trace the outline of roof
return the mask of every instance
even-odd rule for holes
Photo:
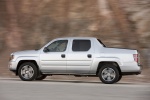
[[[94,37],[62,37],[60,38],[55,38],[58,39],[97,39]]]

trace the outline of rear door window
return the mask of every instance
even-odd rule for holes
[[[73,40],[72,49],[72,51],[88,51],[91,47],[91,41],[89,40]]]

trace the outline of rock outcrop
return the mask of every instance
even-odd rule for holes
[[[52,39],[57,37],[74,36],[92,36],[96,37],[100,39],[108,46],[115,47],[134,48],[139,50],[141,54],[142,59],[141,59],[143,63],[145,68],[149,66],[150,68],[150,27],[149,29],[150,23],[150,0],[1,0],[0,3],[0,63],[0,73],[6,73],[8,60],[6,60],[9,56],[10,52],[15,51],[29,49],[34,49],[39,48]]]

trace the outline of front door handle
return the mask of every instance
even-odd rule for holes
[[[65,58],[65,54],[61,54],[61,57],[64,58]]]
[[[90,58],[93,56],[90,54],[88,54],[87,57]]]

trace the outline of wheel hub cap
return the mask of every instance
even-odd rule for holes
[[[26,71],[26,74],[30,72],[28,71]]]
[[[28,65],[26,65],[22,67],[21,72],[21,76],[26,79],[28,79],[32,78],[33,74],[34,76],[34,71],[32,67]]]
[[[101,72],[102,78],[106,81],[113,81],[115,79],[116,75],[115,71],[111,68],[105,68],[104,70],[103,68],[102,74]]]

